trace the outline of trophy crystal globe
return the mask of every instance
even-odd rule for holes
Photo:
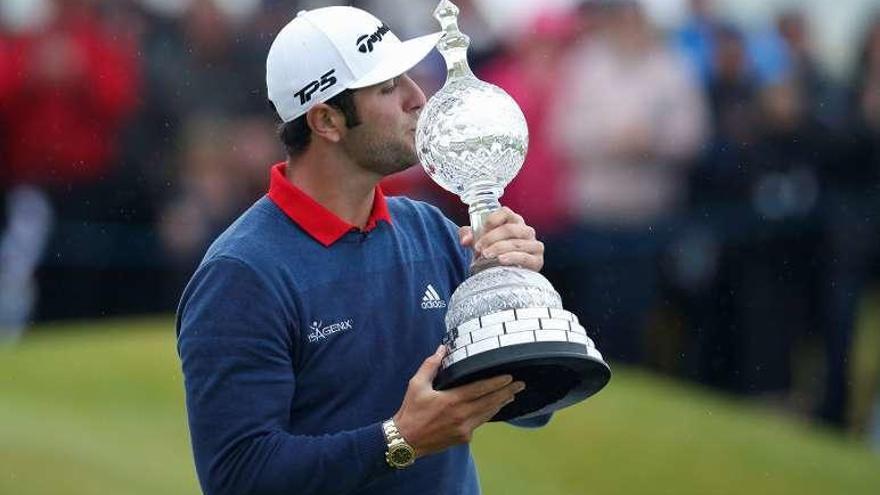
[[[526,389],[493,417],[493,422],[541,415],[575,404],[598,392],[610,380],[610,370],[576,316],[562,308],[561,298],[547,279],[537,272],[517,267],[503,266],[478,257],[472,266],[470,275],[451,296],[445,320],[447,333],[444,343],[449,349],[434,383],[439,390],[506,373],[526,383]],[[434,12],[445,34],[437,44],[448,68],[446,84],[428,101],[419,118],[416,134],[416,146],[420,161],[431,179],[469,204],[470,222],[476,239],[482,234],[486,216],[501,207],[499,201],[504,189],[523,165],[528,146],[528,130],[522,110],[506,92],[475,77],[467,63],[468,37],[459,30],[457,21],[459,10],[450,0],[442,0]]]

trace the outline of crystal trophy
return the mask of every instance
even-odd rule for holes
[[[526,383],[526,389],[491,420],[500,421],[541,415],[575,404],[598,392],[610,380],[610,369],[576,316],[562,308],[561,298],[547,279],[537,272],[517,267],[502,266],[478,257],[472,266],[470,275],[451,296],[445,320],[447,332],[444,342],[448,350],[435,382],[437,389],[446,389],[498,375],[509,374]],[[505,187],[515,176],[523,164],[528,144],[528,130],[522,110],[506,92],[475,77],[467,63],[468,37],[459,30],[457,19],[459,10],[450,0],[441,0],[434,13],[445,34],[437,45],[446,62],[448,71],[445,85],[428,101],[419,118],[416,135],[416,146],[421,163],[432,180],[460,197],[469,207],[470,222],[476,239],[482,234],[486,216],[501,207],[499,200]]]

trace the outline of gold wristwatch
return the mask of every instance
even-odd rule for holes
[[[387,463],[392,467],[399,469],[405,468],[413,464],[416,456],[414,448],[406,442],[406,441],[401,435],[393,419],[389,419],[381,424],[386,441],[386,449],[385,458]]]

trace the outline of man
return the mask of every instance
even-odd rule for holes
[[[479,494],[476,471],[467,444],[474,430],[512,400],[525,385],[503,375],[445,391],[435,391],[431,385],[443,357],[444,303],[465,276],[470,261],[469,246],[482,256],[536,270],[543,266],[543,246],[519,216],[505,209],[490,216],[485,234],[475,242],[469,227],[459,231],[432,206],[402,198],[384,198],[378,181],[417,162],[413,133],[426,96],[404,73],[428,54],[441,35],[431,35],[402,43],[374,16],[351,7],[330,7],[301,13],[277,35],[267,59],[268,94],[284,123],[281,132],[289,160],[272,168],[270,191],[214,242],[185,291],[179,308],[178,331],[195,462],[203,489],[207,494]],[[427,292],[433,304],[423,304]]]
[[[568,234],[566,268],[570,282],[580,296],[575,302],[575,311],[594,329],[604,356],[639,364],[648,357],[645,337],[660,288],[656,267],[664,241],[664,233],[687,197],[688,166],[703,142],[705,123],[704,101],[695,77],[689,72],[686,62],[660,41],[641,0],[603,0],[595,29],[587,43],[576,44],[561,66],[565,68],[557,87],[566,99],[558,100],[551,113],[552,125],[548,136],[553,136],[565,160],[572,166],[566,194],[570,199],[576,221]]]

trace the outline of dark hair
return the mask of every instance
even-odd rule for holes
[[[287,153],[289,157],[296,157],[305,151],[311,141],[311,130],[306,119],[306,115],[303,115],[292,121],[284,123],[279,127],[279,136],[286,149]],[[325,103],[341,111],[345,119],[346,128],[352,128],[360,124],[361,122],[358,116],[354,98],[354,90],[346,89],[341,93],[329,99]]]

